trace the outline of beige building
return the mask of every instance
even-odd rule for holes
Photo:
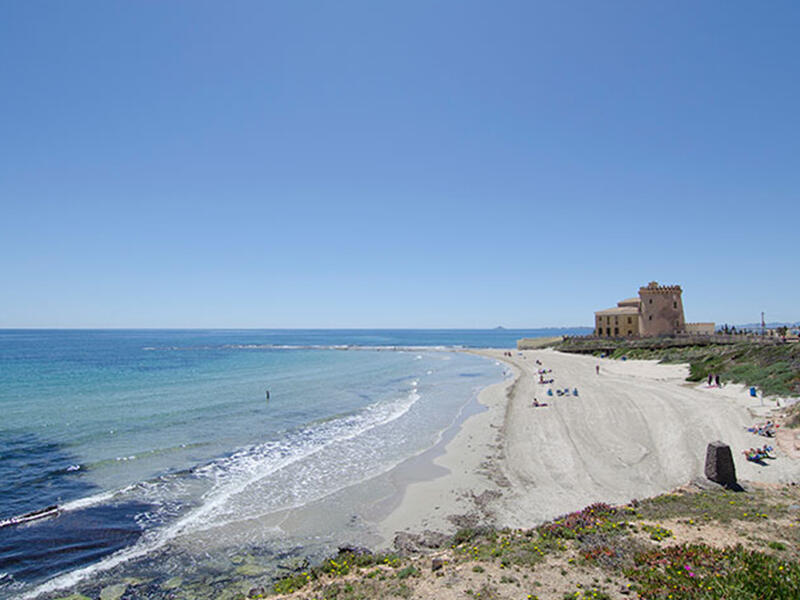
[[[686,324],[681,297],[682,291],[679,285],[663,286],[651,281],[646,287],[639,288],[639,296],[618,302],[618,306],[595,312],[595,335],[602,337],[625,337],[671,335],[689,333],[713,333],[714,323]]]
[[[698,323],[686,323],[686,332],[690,334],[697,335],[713,335],[715,332],[715,322],[700,322]]]

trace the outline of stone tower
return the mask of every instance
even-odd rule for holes
[[[686,328],[681,296],[682,292],[680,285],[662,286],[655,282],[650,282],[648,286],[639,288],[639,297],[641,302],[639,315],[640,323],[639,332],[643,335],[667,335],[686,332]]]

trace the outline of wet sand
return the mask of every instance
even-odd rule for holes
[[[598,501],[620,503],[665,492],[703,475],[706,445],[720,439],[731,446],[740,481],[787,482],[800,480],[800,462],[778,448],[765,467],[745,460],[741,450],[775,441],[748,433],[745,428],[768,417],[775,401],[751,398],[743,386],[730,384],[721,389],[687,383],[687,365],[663,365],[653,361],[618,361],[544,350],[513,352],[511,357],[503,356],[504,350],[484,350],[475,353],[510,364],[514,378],[484,389],[478,399],[488,410],[469,418],[433,463],[446,471],[436,477],[409,483],[395,509],[377,525],[381,536],[389,543],[395,531],[452,530],[469,520],[450,518],[463,514],[498,526],[527,527]],[[540,386],[536,372],[539,368],[552,369],[553,384]],[[578,389],[578,396],[547,396],[547,389]],[[531,405],[534,397],[549,406],[536,408]]]

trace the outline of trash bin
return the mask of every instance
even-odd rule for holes
[[[750,387],[750,396],[753,397],[757,397],[757,392],[755,387]]]

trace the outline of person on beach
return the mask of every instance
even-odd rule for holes
[[[717,387],[721,387],[720,378],[719,374],[716,374],[715,377],[715,383]]]
[[[713,374],[711,373],[709,373],[708,378],[707,385],[710,387],[712,384],[713,378]]]
[[[600,371],[600,366],[598,365],[600,364],[596,365],[596,374],[599,375]]]

